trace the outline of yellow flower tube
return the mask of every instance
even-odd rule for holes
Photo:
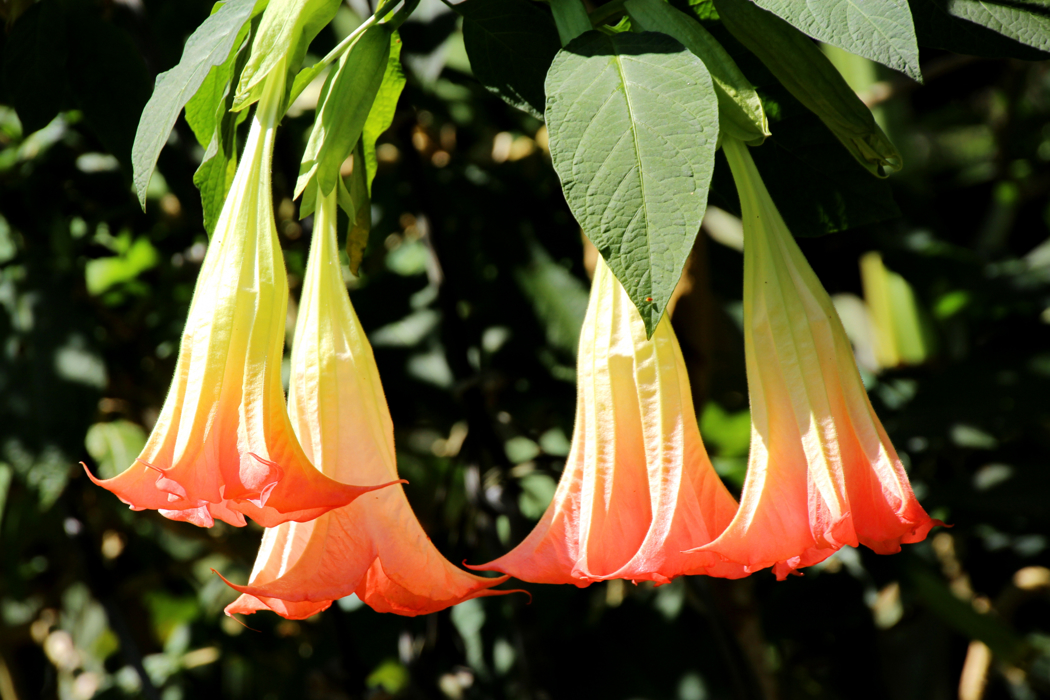
[[[723,144],[740,196],[744,234],[744,335],[752,421],[751,451],[738,514],[716,541],[696,549],[723,561],[738,562],[751,571],[771,566],[780,580],[796,569],[822,561],[844,545],[864,544],[880,554],[898,552],[902,543],[920,542],[939,521],[930,518],[914,496],[902,464],[871,405],[857,369],[852,349],[831,301],[778,212],[743,142],[725,137]]]
[[[191,303],[172,385],[148,442],[134,464],[114,478],[96,482],[136,509],[156,509],[167,517],[209,527],[217,518],[234,525],[245,525],[245,514],[268,528],[290,520],[310,520],[379,486],[355,487],[326,478],[311,465],[297,441],[287,417],[281,375],[288,296],[286,272],[274,222],[270,168],[286,73],[283,59],[266,80],[237,171],[207,251]]]
[[[369,494],[307,523],[287,523],[266,530],[248,586],[229,584],[243,594],[225,609],[230,614],[269,609],[289,619],[302,619],[329,607],[334,600],[354,593],[377,611],[411,615],[431,613],[474,597],[510,593],[490,589],[509,577],[482,578],[453,566],[432,544],[413,513],[401,486],[395,486]],[[370,344],[351,305],[341,272],[336,241],[336,192],[318,197],[313,237],[293,345],[289,414],[308,456],[328,476],[343,481],[374,483],[397,480],[393,426]]]

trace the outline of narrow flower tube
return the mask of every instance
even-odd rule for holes
[[[415,517],[400,485],[370,493],[309,523],[287,523],[267,529],[248,585],[229,584],[243,594],[226,608],[227,615],[269,609],[289,619],[301,619],[328,608],[334,600],[354,593],[377,611],[411,615],[428,614],[471,598],[511,592],[489,590],[509,577],[481,577],[456,568],[437,551]],[[312,241],[293,347],[289,414],[308,457],[328,476],[339,481],[374,483],[397,480],[393,427],[371,348],[347,295],[336,247],[336,191],[326,196],[319,195]]]
[[[599,257],[579,346],[576,420],[571,449],[554,499],[532,533],[512,551],[491,563],[471,568],[500,571],[526,581],[541,583],[570,583],[583,587],[594,581],[618,578],[666,583],[678,575],[702,573],[733,578],[746,575],[742,565],[682,552],[716,538],[733,518],[737,505],[712,468],[700,437],[682,354],[668,318],[662,318],[651,340],[647,340],[644,323],[621,284]]]
[[[272,153],[286,73],[283,60],[267,79],[233,183],[207,250],[188,315],[173,382],[151,436],[136,462],[120,475],[97,483],[137,510],[155,509],[170,518],[210,527],[217,518],[234,525],[245,525],[245,514],[268,528],[290,520],[310,520],[380,486],[354,487],[325,477],[311,465],[294,435],[286,413],[281,374],[288,296],[287,278],[274,224],[270,173]]]
[[[831,300],[801,252],[772,201],[745,146],[737,139],[727,138],[722,142],[739,192],[744,230],[744,327],[746,360],[751,406],[752,436],[748,470],[737,515],[718,539],[697,549],[717,559],[742,563],[749,572],[771,566],[780,580],[796,569],[822,561],[844,545],[864,544],[882,555],[899,551],[902,543],[920,542],[939,521],[930,518],[913,495],[906,473],[867,396],[850,345]]]

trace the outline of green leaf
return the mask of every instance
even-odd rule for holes
[[[902,165],[900,155],[875,121],[871,112],[848,85],[842,75],[809,38],[775,15],[758,7],[749,0],[716,0],[716,6],[724,24],[740,42],[744,44],[793,95],[820,118],[857,160],[876,176],[885,178],[887,170],[899,170]]]
[[[1022,0],[1009,3],[984,0],[955,0],[948,5],[950,14],[966,19],[1024,44],[1043,51],[1050,51],[1050,6],[1045,2],[1034,2]]]
[[[339,0],[272,0],[267,7],[253,41],[250,57],[242,72],[233,103],[233,111],[241,111],[259,99],[265,79],[274,68],[283,62],[286,70],[293,74],[297,72],[309,45],[318,32],[332,20],[340,4]],[[289,90],[295,83],[289,78]]]
[[[751,0],[758,6],[775,14],[809,36],[890,67],[918,81],[922,81],[919,63],[918,47],[912,17],[906,0],[780,0]]]
[[[995,3],[977,0],[910,0],[920,44],[966,54],[988,57],[1004,57],[1028,60],[1044,60],[1050,57],[1050,11],[1045,3],[1027,2]]]
[[[256,0],[230,0],[201,24],[186,43],[179,64],[172,69],[158,76],[153,93],[141,115],[132,150],[132,162],[134,170],[134,184],[140,203],[144,209],[147,189],[160,152],[165,144],[179,114],[204,82],[212,68],[226,62],[242,28],[249,20],[256,9]],[[266,0],[257,0],[261,4]]]
[[[561,46],[556,28],[550,16],[526,0],[469,0],[452,6],[464,19],[463,26],[464,43],[474,75],[486,89],[500,97],[509,104],[542,119],[545,101],[544,79],[550,65]]]
[[[242,69],[247,59],[248,36],[252,23],[245,23],[238,42],[225,63],[212,69],[204,83],[186,107],[186,117],[198,140],[206,149],[200,165],[192,179],[201,194],[204,226],[209,235],[213,232],[235,174],[237,165],[236,136],[237,126],[248,116],[246,111],[235,113],[231,111],[233,99],[232,84]]]
[[[371,230],[371,187],[377,168],[375,145],[379,136],[390,127],[401,92],[406,82],[400,59],[401,39],[395,30],[390,37],[390,52],[383,78],[364,125],[361,136],[354,151],[354,158],[349,191],[340,180],[339,203],[350,219],[346,248],[351,272],[357,274]]]
[[[628,0],[624,6],[638,30],[662,32],[677,40],[702,60],[710,72],[719,103],[720,130],[752,145],[760,145],[769,134],[768,125],[761,101],[754,88],[722,46],[694,19],[661,0]]]
[[[296,198],[300,195],[310,181],[316,177],[322,194],[332,193],[340,174],[340,167],[361,137],[367,119],[386,72],[391,46],[391,30],[382,25],[374,25],[368,29],[347,53],[340,60],[336,69],[330,73],[323,88],[317,116],[304,155],[295,191]]]
[[[406,82],[400,56],[402,43],[399,35],[396,31],[391,33],[389,57],[383,77],[362,131],[363,155],[367,168],[367,192],[371,194],[371,185],[377,169],[377,160],[375,150],[375,145],[380,135],[391,126],[399,99]]]
[[[220,128],[220,123],[224,114],[229,111],[231,88],[231,83],[245,63],[246,54],[245,49],[248,44],[252,22],[245,22],[236,35],[229,53],[224,62],[211,68],[194,95],[185,105],[185,114],[186,120],[201,146],[207,148]]]
[[[346,249],[350,271],[357,275],[368,240],[371,227],[371,208],[370,183],[363,153],[363,139],[358,141],[354,153],[353,170],[350,176],[350,189],[347,189],[342,179],[339,180],[339,205],[347,212],[350,222],[346,243]]]
[[[235,120],[230,120],[234,127],[226,134],[216,134],[204,155],[201,163],[193,177],[193,182],[200,192],[203,212],[203,224],[209,237],[213,232],[235,175],[237,163],[236,154],[230,145],[220,146],[220,144],[232,144],[235,133]]]
[[[641,312],[649,334],[653,333],[679,278],[705,210],[718,132],[717,100],[709,73],[701,61],[675,40],[655,33],[605,35],[589,31],[558,53],[547,76],[547,116],[552,160],[571,210]]]
[[[25,135],[45,127],[64,107],[66,79],[65,68],[68,50],[65,16],[58,0],[44,0],[28,8],[11,29],[5,43],[3,57],[3,79],[11,101],[19,117]]]
[[[701,20],[718,20],[719,18],[713,0],[669,0],[671,5],[684,12],[690,11]]]
[[[591,30],[592,25],[587,11],[581,0],[550,0],[551,8],[561,43],[563,47],[581,35]]]
[[[749,149],[778,208],[795,237],[819,236],[900,216],[887,181],[872,178],[820,119],[793,96],[757,57],[746,50],[721,26],[713,25],[711,31],[758,88],[769,118],[771,135],[760,148]],[[735,189],[723,160],[719,159],[712,187],[712,202],[739,214]]]

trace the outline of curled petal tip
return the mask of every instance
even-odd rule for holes
[[[84,461],[80,461],[79,463],[83,468],[86,474],[91,481],[96,485],[101,486],[103,481],[94,476],[89,468]]]

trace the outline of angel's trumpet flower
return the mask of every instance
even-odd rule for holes
[[[288,523],[266,530],[248,586],[229,584],[243,594],[225,609],[228,614],[270,609],[289,619],[301,619],[328,608],[334,600],[353,593],[377,611],[413,615],[434,612],[471,598],[510,592],[489,590],[509,577],[483,578],[456,568],[437,551],[418,522],[400,485],[369,494],[307,523]],[[308,456],[327,476],[343,481],[375,483],[397,479],[392,423],[371,348],[347,295],[336,248],[336,191],[319,197],[314,230],[293,345],[289,413]]]
[[[898,552],[902,543],[920,542],[939,521],[930,518],[913,495],[906,473],[867,396],[849,342],[831,300],[801,252],[772,201],[743,142],[727,137],[722,141],[740,196],[744,233],[744,329],[752,424],[751,451],[739,512],[719,538],[697,551],[745,565],[751,571],[771,566],[780,580],[796,569],[819,562],[845,545],[863,544],[882,554]]]
[[[271,190],[270,167],[286,72],[282,63],[268,76],[232,186],[220,215],[199,276],[186,323],[173,382],[151,436],[136,462],[119,476],[96,482],[136,509],[155,509],[170,518],[210,527],[216,517],[234,525],[245,525],[245,514],[268,528],[290,520],[309,520],[377,487],[354,487],[326,478],[310,464],[294,435],[286,413],[281,374],[288,292],[287,278],[275,228]]]
[[[599,257],[580,340],[578,360],[578,397],[572,446],[554,499],[532,533],[512,551],[493,562],[473,568],[500,571],[526,581],[541,583],[570,583],[583,587],[594,581],[618,578],[665,583],[682,574],[707,574],[730,577],[747,575],[741,565],[713,560],[705,567],[703,557],[682,552],[716,538],[732,519],[737,505],[712,468],[700,437],[682,354],[668,318],[664,316],[650,341],[639,313],[604,261]]]

